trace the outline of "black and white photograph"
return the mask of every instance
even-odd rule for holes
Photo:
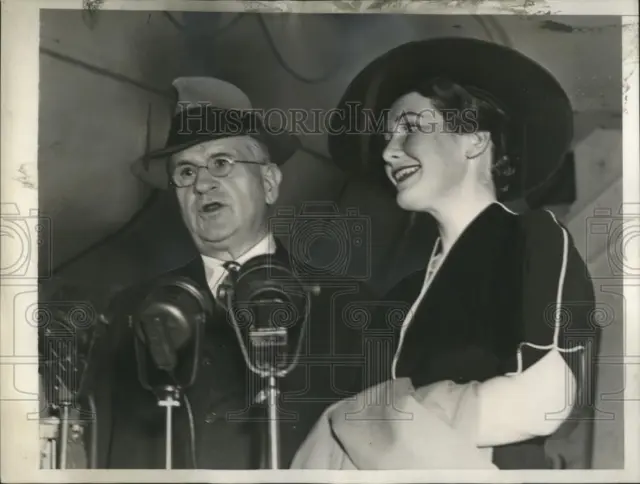
[[[496,482],[636,482],[638,467],[638,331],[640,202],[638,168],[638,8],[635,2],[549,2],[430,2],[378,1],[258,2],[9,1],[2,1],[2,467],[3,481],[154,482],[339,482],[326,471],[357,471],[348,482]]]

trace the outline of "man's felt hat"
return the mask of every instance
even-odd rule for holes
[[[132,170],[135,175],[154,187],[164,189],[169,188],[168,161],[170,156],[192,146],[208,141],[235,136],[250,136],[263,143],[268,150],[271,161],[276,164],[281,165],[293,155],[300,146],[298,138],[284,129],[277,129],[265,123],[259,111],[254,109],[248,96],[235,85],[219,79],[208,77],[182,77],[174,80],[173,86],[177,99],[166,143],[163,148],[147,153],[134,162]]]
[[[345,171],[369,177],[379,181],[384,179],[382,152],[385,143],[382,131],[373,133],[364,129],[364,115],[377,116],[390,107],[396,99],[433,79],[443,78],[461,86],[474,95],[505,112],[508,117],[509,132],[515,135],[511,141],[510,153],[515,165],[514,180],[499,197],[503,201],[522,199],[540,189],[561,166],[572,142],[573,132],[573,111],[567,95],[554,76],[537,63],[513,49],[490,42],[467,38],[439,38],[407,43],[391,50],[369,63],[350,83],[330,121],[329,150],[334,161]]]

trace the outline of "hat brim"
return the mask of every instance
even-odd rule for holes
[[[357,121],[354,106],[375,112],[389,108],[393,101],[429,79],[446,78],[457,84],[482,90],[497,99],[509,112],[512,123],[517,123],[521,129],[523,140],[519,155],[520,163],[516,168],[517,183],[499,197],[504,201],[513,200],[525,197],[544,186],[560,167],[571,145],[573,134],[573,111],[567,95],[553,75],[537,63],[515,50],[487,41],[463,38],[440,38],[404,44],[373,60],[354,79],[346,89],[331,120],[331,131],[328,142],[329,151],[333,159],[344,172],[367,177],[379,181],[386,180],[383,166],[380,136],[349,130]]]
[[[135,160],[132,166],[132,173],[137,177],[155,188],[167,190],[170,186],[170,182],[167,170],[167,164],[171,156],[193,146],[206,142],[231,137],[213,133],[194,140],[152,151]],[[271,162],[280,166],[290,159],[301,146],[299,138],[291,133],[263,132],[249,135],[264,144],[268,151]]]

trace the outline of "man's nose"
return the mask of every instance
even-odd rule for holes
[[[197,174],[196,179],[194,186],[196,191],[202,193],[206,192],[219,186],[219,179],[215,177],[208,171],[207,167],[199,167]]]

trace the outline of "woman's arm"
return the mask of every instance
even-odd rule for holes
[[[513,373],[486,381],[479,388],[480,411],[477,444],[481,446],[496,446],[519,442],[535,437],[552,435],[569,417],[576,406],[585,404],[583,396],[590,392],[593,384],[592,372],[586,370],[591,356],[589,349],[595,347],[598,329],[593,323],[592,316],[595,304],[593,290],[586,267],[575,247],[568,231],[558,223],[550,212],[542,211],[529,213],[526,223],[526,253],[522,318],[524,340],[517,349],[516,365]]]
[[[552,435],[569,416],[575,402],[575,377],[562,356],[557,350],[550,350],[540,361],[518,375],[496,377],[481,384],[479,390],[480,409],[479,414],[478,447],[498,446],[527,440],[534,437]]]

